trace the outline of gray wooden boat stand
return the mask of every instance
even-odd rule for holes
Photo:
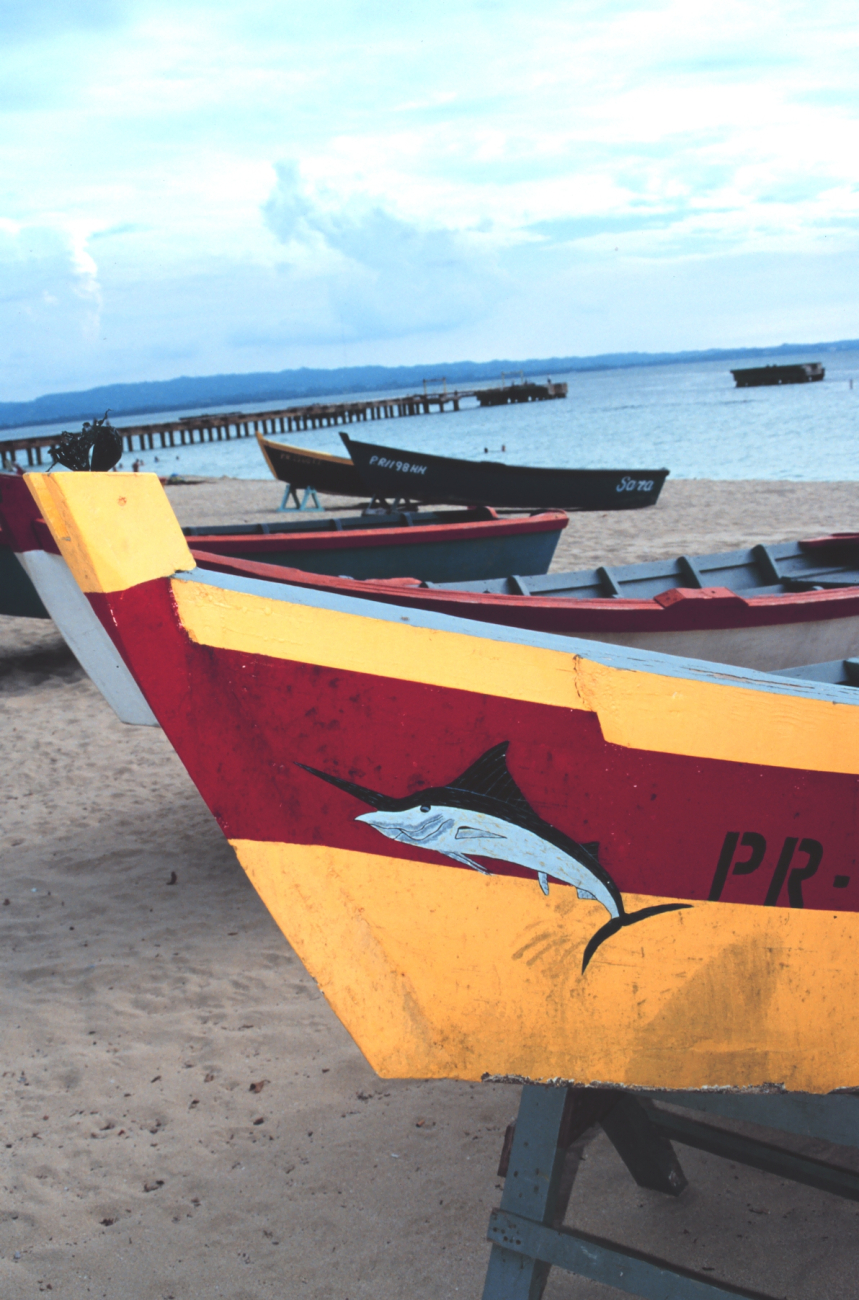
[[[600,1124],[638,1185],[678,1197],[688,1183],[671,1144],[672,1140],[853,1200],[859,1200],[859,1173],[793,1152],[774,1143],[734,1133],[708,1121],[702,1113],[859,1148],[859,1096],[849,1093],[828,1095],[667,1092],[646,1094],[616,1090],[525,1084],[516,1122],[508,1128],[498,1174],[506,1179],[500,1207],[491,1214],[487,1237],[493,1243],[482,1300],[540,1300],[552,1265],[646,1300],[714,1300],[718,1297],[741,1297],[745,1300],[773,1300],[762,1293],[714,1281],[710,1277],[563,1224],[582,1153],[576,1142],[595,1122]],[[700,1114],[679,1114],[659,1102]]]
[[[316,489],[312,487],[305,487],[300,503],[297,489],[290,484],[286,484],[284,494],[280,506],[277,508],[278,512],[286,512],[290,510],[302,511],[308,509],[322,510]],[[290,496],[294,501],[294,506],[288,506]],[[311,507],[307,504],[309,499],[314,503]]]
[[[325,510],[319,500],[317,490],[311,486],[305,488],[299,502],[298,490],[290,484],[286,484],[281,504],[277,508],[278,512],[313,510]],[[384,497],[374,497],[363,507],[362,514],[387,514],[399,512],[408,512],[417,513],[421,503],[413,503],[407,498],[396,498],[391,505]],[[287,505],[291,496],[294,506]],[[314,504],[308,506],[309,501]]]

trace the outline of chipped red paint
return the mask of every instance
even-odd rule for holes
[[[857,778],[649,752],[606,743],[594,714],[209,647],[192,642],[181,625],[169,582],[162,578],[111,596],[89,597],[105,625],[113,628],[150,705],[227,837],[319,845],[378,853],[378,834],[354,819],[367,808],[352,796],[325,785],[296,765],[302,763],[396,796],[449,782],[493,744],[509,739],[508,766],[526,797],[542,817],[578,841],[599,841],[599,859],[622,891],[691,900],[710,897],[721,860],[725,879],[717,896],[731,902],[761,905],[768,901],[787,840],[794,842],[774,904],[787,906],[790,894],[808,908],[859,911],[859,882],[855,860]],[[385,851],[415,862],[437,862],[463,870],[444,857],[391,841]],[[812,859],[802,844],[818,844],[823,851],[817,870],[797,883],[791,872],[807,871]],[[766,845],[754,872],[733,872],[733,865],[748,863],[761,839]],[[495,863],[492,871],[530,874]],[[726,843],[734,847],[726,863]]]

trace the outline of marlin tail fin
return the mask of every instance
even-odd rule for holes
[[[668,903],[649,907],[630,913],[626,913],[611,919],[593,934],[584,951],[582,966],[582,974],[585,971],[592,957],[601,944],[621,929],[627,926],[660,914],[690,908],[692,904],[678,903]]]

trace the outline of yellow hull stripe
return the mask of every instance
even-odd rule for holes
[[[396,622],[290,602],[273,599],[180,580],[171,584],[182,624],[193,640],[208,646],[400,680],[575,709],[586,707],[578,692],[577,656],[566,653],[415,626],[404,611],[403,620]]]
[[[824,772],[859,774],[859,706],[733,685],[729,676],[713,681],[669,676],[642,669],[619,669],[572,653],[415,626],[405,612],[400,622],[236,592],[192,582],[172,582],[180,618],[190,637],[204,645],[428,685],[595,713],[607,742],[637,749]],[[166,496],[155,475],[62,473],[57,475],[29,474],[26,480],[83,591],[112,593],[196,567]]]
[[[859,707],[712,682],[613,668],[571,653],[416,626],[405,615],[399,623],[177,580],[171,584],[182,623],[192,640],[208,646],[400,680],[597,714],[605,740],[622,746],[688,756],[839,773],[859,773]]]
[[[25,480],[73,575],[84,592],[118,592],[147,581],[197,567],[158,477],[152,474],[31,473]]]
[[[859,915],[706,903],[638,923],[614,935],[598,950],[584,977],[580,972],[583,946],[607,916],[599,905],[578,900],[573,890],[554,886],[546,899],[535,881],[498,877],[325,847],[238,840],[232,846],[265,904],[373,1066],[384,1076],[479,1078],[486,1074],[677,1088],[782,1084],[790,1090],[818,1092],[859,1084]],[[625,895],[629,911],[661,900]]]

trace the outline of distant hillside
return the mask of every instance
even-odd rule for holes
[[[785,344],[775,348],[715,349],[672,353],[620,353],[581,357],[557,357],[522,360],[498,360],[482,363],[465,361],[403,367],[363,366],[328,369],[300,369],[277,372],[175,378],[171,380],[107,385],[83,391],[50,394],[25,402],[0,402],[0,429],[87,419],[109,410],[116,417],[186,409],[200,411],[208,407],[237,406],[246,403],[301,401],[324,395],[351,392],[420,389],[424,379],[438,381],[444,375],[449,386],[461,386],[500,378],[501,372],[556,375],[568,372],[724,359],[731,360],[826,350],[847,350],[859,348],[859,339],[825,343]]]

